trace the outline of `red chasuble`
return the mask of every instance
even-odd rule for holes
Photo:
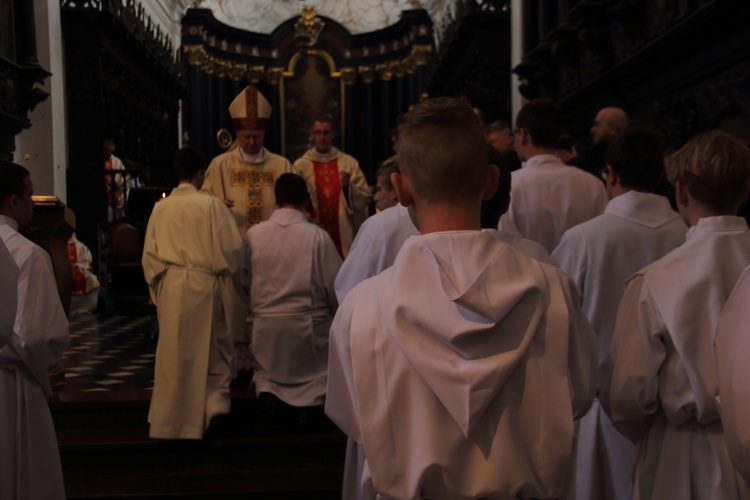
[[[73,279],[72,294],[75,295],[82,295],[87,293],[86,284],[86,279],[82,271],[76,266],[77,262],[77,248],[75,242],[68,242],[68,255],[72,268],[72,275]]]
[[[343,256],[341,245],[338,216],[339,208],[340,192],[341,188],[338,167],[338,157],[326,162],[312,161],[315,173],[315,180],[317,200],[317,215],[323,229],[330,235],[338,250],[339,254]]]
[[[113,186],[114,180],[114,176],[106,172],[105,177],[105,182],[107,190],[106,195],[107,206],[112,207],[116,207],[119,196],[118,197],[117,189]],[[113,163],[111,157],[110,157],[105,160],[105,170],[109,171],[113,170]]]

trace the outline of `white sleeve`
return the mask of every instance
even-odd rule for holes
[[[628,284],[619,306],[613,338],[608,355],[601,367],[600,375],[601,403],[619,431],[631,440],[636,441],[640,436],[644,419],[658,410],[659,371],[666,358],[666,350],[663,339],[669,334],[642,275],[636,275]]]
[[[58,293],[51,260],[48,254],[36,245],[19,267],[18,292],[18,311],[15,326],[14,349],[29,370],[35,377],[47,396],[51,395],[51,389],[47,376],[47,370],[59,360],[68,345],[68,323]]]
[[[17,309],[17,289],[19,270],[14,260],[8,251],[4,243],[0,240],[0,283],[4,283],[0,288],[0,349],[11,342]]]
[[[750,364],[747,359],[750,348],[750,314],[747,307],[747,299],[750,295],[750,266],[743,274],[722,311],[720,318],[715,340],[716,361],[719,390],[718,400],[728,451],[733,464],[746,479],[750,480],[750,383]]]
[[[345,301],[337,311],[332,324],[329,339],[329,356],[325,411],[328,416],[345,434],[358,443],[362,443],[356,397],[354,386],[353,370],[350,337],[353,312],[354,297],[350,297],[350,300]]]

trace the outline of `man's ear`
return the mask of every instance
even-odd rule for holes
[[[11,214],[11,199],[15,197],[17,203],[17,195],[12,195],[8,197],[0,204],[0,214],[4,215],[8,215]]]
[[[526,129],[520,128],[519,128],[517,132],[520,136],[520,140],[522,145],[527,145],[532,144],[531,136],[530,135]]]
[[[388,192],[388,195],[391,199],[393,201],[396,203],[398,203],[398,197],[394,189],[393,191]]]
[[[393,172],[390,178],[397,196],[399,203],[404,206],[407,207],[413,204],[413,195],[411,186],[408,179],[399,173]]]
[[[6,202],[3,207],[9,213],[15,213],[19,206],[19,197],[17,194],[13,194],[5,200]]]
[[[495,194],[497,190],[499,181],[499,167],[493,164],[490,164],[486,179],[485,190],[481,199],[485,201],[491,199]]]
[[[682,206],[687,207],[689,203],[689,199],[687,187],[681,182],[677,181],[675,184],[675,195],[678,206]]]
[[[609,185],[614,186],[621,184],[619,175],[611,166],[610,164],[605,165],[606,173],[606,181]]]

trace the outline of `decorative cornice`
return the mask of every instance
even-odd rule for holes
[[[303,18],[292,19],[281,25],[270,35],[240,31],[221,24],[206,9],[190,9],[183,20],[183,48],[187,62],[192,66],[200,66],[204,72],[236,79],[242,65],[246,65],[245,78],[255,81],[265,76],[271,82],[277,75],[269,76],[268,70],[281,66],[285,68],[283,76],[288,76],[296,57],[311,51],[326,55],[333,77],[339,77],[343,68],[352,68],[347,72],[345,81],[352,85],[360,72],[354,68],[373,67],[372,71],[364,71],[363,82],[378,77],[387,80],[413,74],[419,66],[428,65],[433,52],[432,28],[425,11],[420,10],[404,12],[400,22],[383,30],[355,36],[349,34],[333,20],[325,19],[325,27],[319,34],[315,48],[298,48],[297,42],[300,25],[296,22]],[[265,66],[264,75],[252,70],[252,66]]]

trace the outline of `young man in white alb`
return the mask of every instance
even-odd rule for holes
[[[601,402],[615,426],[638,446],[633,499],[748,499],[750,494],[747,483],[737,474],[728,456],[719,409],[715,399],[718,394],[717,370],[714,352],[714,337],[720,312],[741,274],[750,263],[750,232],[745,220],[734,215],[750,189],[750,151],[737,139],[718,130],[695,138],[666,160],[667,177],[675,186],[679,212],[690,227],[684,244],[635,274],[628,283],[619,307],[611,348],[601,371]]]
[[[595,337],[579,306],[575,285],[559,270],[526,257],[490,232],[481,230],[480,209],[482,200],[491,197],[497,188],[498,168],[489,164],[481,123],[466,102],[455,99],[430,99],[414,107],[400,128],[398,158],[402,174],[391,176],[400,201],[407,208],[421,234],[407,240],[390,269],[355,286],[340,307],[332,326],[326,413],[358,445],[361,461],[346,462],[344,493],[345,498],[540,498],[560,498],[569,488],[573,442],[573,419],[586,413],[595,391]]]
[[[552,254],[553,263],[569,274],[575,280],[582,297],[582,306],[598,337],[598,360],[601,364],[608,353],[614,329],[616,312],[624,291],[626,279],[639,270],[685,242],[687,226],[671,207],[667,198],[653,194],[664,174],[664,165],[659,138],[650,132],[636,129],[627,132],[614,141],[606,153],[605,183],[610,199],[604,213],[565,232],[560,243]],[[631,471],[635,446],[613,427],[596,398],[590,411],[580,422],[578,430],[575,499],[628,500],[632,493]]]

